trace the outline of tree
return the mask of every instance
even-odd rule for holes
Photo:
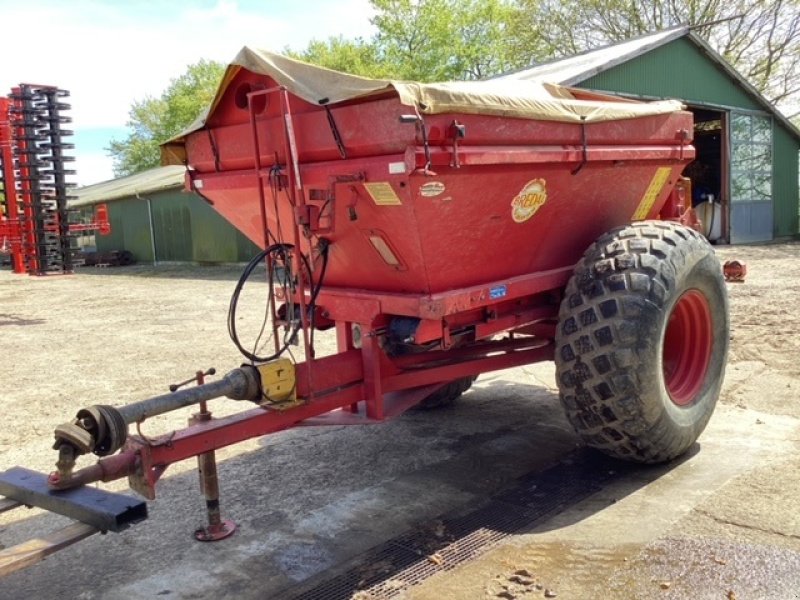
[[[532,57],[516,55],[509,36],[516,13],[515,4],[508,0],[370,0],[377,13],[372,21],[378,30],[375,41],[380,59],[389,64],[399,78],[423,81],[480,79],[526,64]]]
[[[796,0],[760,0],[754,1],[736,0],[726,10],[740,16],[708,29],[708,36],[723,56],[743,73],[747,79],[773,103],[780,106],[788,106],[800,90],[800,2]]]
[[[548,23],[548,27],[539,32],[555,56],[569,55],[599,46],[680,25],[690,26],[729,62],[771,102],[786,108],[800,89],[800,2],[796,0],[519,0],[518,20],[530,23]]]
[[[347,40],[341,37],[333,37],[325,41],[314,40],[302,51],[285,50],[289,55],[325,67],[370,77],[430,81],[480,79],[525,65],[530,61],[532,54],[538,58],[544,57],[542,44],[527,43],[525,53],[518,53],[513,32],[517,27],[518,5],[512,0],[370,0],[376,13],[372,20],[378,31],[372,39]]]
[[[327,42],[313,42],[307,50],[296,55],[310,62],[359,74],[425,81],[457,79],[479,79],[551,58],[570,55],[680,25],[691,27],[729,62],[770,101],[794,117],[800,85],[800,0],[370,0],[376,13],[372,20],[378,31],[372,39],[352,41],[333,37]]]
[[[213,61],[202,60],[189,66],[184,74],[172,80],[160,97],[146,97],[133,103],[129,113],[129,119],[126,125],[132,130],[124,140],[112,140],[106,150],[114,161],[113,169],[116,176],[128,175],[158,166],[160,162],[160,153],[159,144],[176,135],[191,124],[212,101],[225,70],[224,64]]]
[[[332,69],[370,77],[429,81],[481,79],[555,57],[564,56],[679,25],[690,25],[768,99],[796,119],[800,114],[791,110],[800,92],[800,0],[370,0],[376,14],[372,21],[378,31],[372,38],[349,40],[341,36],[312,41],[303,51],[285,50],[291,56]],[[134,103],[129,114],[130,133],[125,140],[113,140],[107,150],[114,159],[115,175],[129,174],[159,165],[159,144],[182,131],[211,102],[225,67],[209,60],[190,65],[184,75],[173,80],[159,98],[147,97]]]
[[[377,46],[371,41],[365,41],[361,37],[351,41],[337,35],[337,37],[331,37],[326,41],[312,40],[303,51],[295,51],[288,47],[284,49],[284,54],[307,62],[331,69],[362,76],[376,78],[392,77],[390,66],[379,59]]]

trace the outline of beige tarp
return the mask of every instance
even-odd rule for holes
[[[683,107],[678,101],[636,102],[614,98],[591,100],[576,100],[569,88],[553,84],[510,79],[465,82],[425,83],[364,78],[326,69],[270,52],[244,47],[227,69],[208,114],[212,112],[225,91],[241,68],[270,77],[296,95],[309,102],[332,104],[394,89],[400,97],[400,101],[424,114],[449,113],[468,113],[565,122],[595,122],[625,119],[673,112]],[[184,136],[203,127],[205,119],[201,117],[186,131],[162,146],[162,161],[166,164],[182,163],[184,159],[182,144]]]

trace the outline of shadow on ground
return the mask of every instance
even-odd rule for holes
[[[181,279],[213,281],[230,281],[234,282],[238,280],[244,268],[244,264],[206,265],[181,264],[138,265],[100,268],[87,266],[77,268],[76,274],[111,278],[119,276],[149,278]],[[256,269],[253,274],[253,280],[263,279],[263,269]]]

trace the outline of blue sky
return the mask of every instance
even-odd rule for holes
[[[243,45],[249,45],[279,51],[285,47],[302,48],[313,38],[324,39],[332,35],[369,37],[374,31],[369,21],[372,13],[368,0],[173,0],[169,1],[37,0],[0,0],[0,94],[7,94],[12,86],[24,82],[54,85],[70,90],[75,132],[77,183],[85,185],[111,178],[111,160],[103,151],[111,139],[124,137],[128,110],[134,100],[157,95],[190,64],[204,57],[228,63]],[[31,23],[30,32],[25,30],[19,23]]]

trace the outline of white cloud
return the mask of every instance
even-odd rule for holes
[[[32,0],[24,2],[0,0],[0,23],[35,23],[32,29],[16,26],[4,27],[0,40],[0,94],[21,82],[55,85],[71,91],[72,114],[75,128],[124,126],[131,102],[149,95],[156,96],[190,64],[204,57],[228,63],[242,46],[248,44],[279,51],[287,45],[301,49],[310,39],[342,34],[347,37],[368,36],[372,30],[369,20],[372,11],[367,0],[344,0],[340,2],[302,1],[292,3],[260,2],[260,9],[243,7],[234,0],[218,0],[212,4],[193,2],[153,2],[117,3],[98,0]],[[101,165],[96,157],[85,162],[79,154],[77,167],[83,180],[83,170]]]
[[[102,154],[79,154],[75,163],[77,174],[71,180],[80,186],[93,184],[113,178],[113,162],[111,158]]]
[[[35,17],[35,38],[24,28],[10,27],[0,37],[0,49],[5,57],[0,75],[0,85],[8,87],[22,81],[57,85],[72,92],[73,114],[77,126],[102,127],[124,124],[131,101],[145,96],[159,94],[173,77],[180,75],[187,65],[203,57],[228,62],[244,44],[251,44],[278,50],[287,45],[302,46],[310,38],[336,34],[357,35],[368,29],[368,19],[365,14],[360,27],[353,27],[354,9],[365,2],[351,0],[302,19],[286,19],[240,10],[235,2],[223,0],[207,9],[190,7],[178,11],[176,16],[167,20],[151,13],[132,12],[91,0],[81,0],[72,3],[34,2],[0,6],[0,21],[8,23],[29,21]],[[350,13],[347,19],[332,17]]]

